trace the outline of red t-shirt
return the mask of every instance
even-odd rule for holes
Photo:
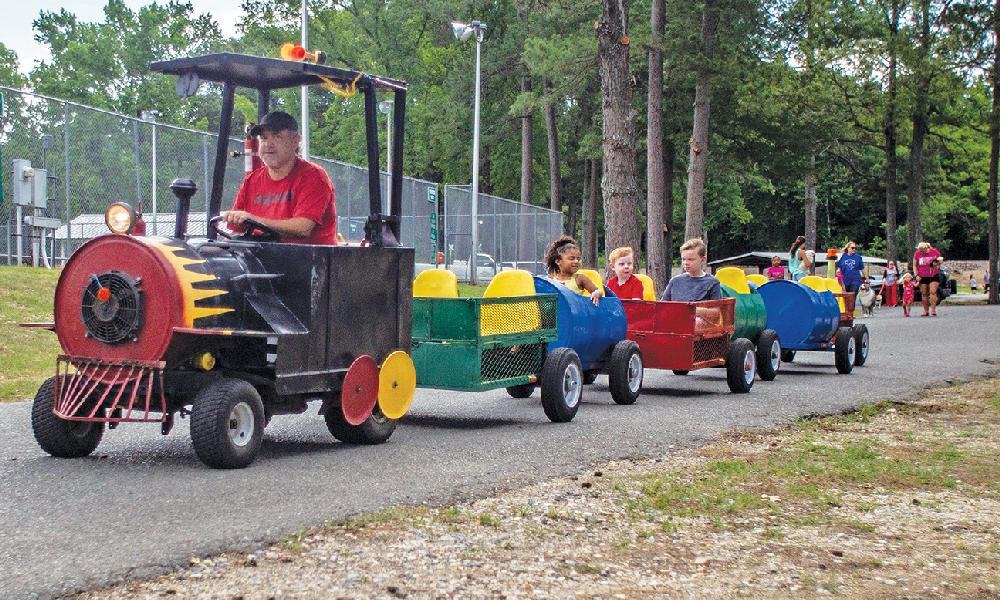
[[[265,165],[246,175],[233,205],[233,210],[242,210],[262,217],[274,219],[287,219],[295,217],[305,217],[318,224],[307,238],[283,237],[281,242],[326,245],[336,245],[336,223],[335,192],[327,172],[321,167],[297,157],[296,162],[289,174],[283,179],[275,181],[270,176]]]
[[[607,282],[607,287],[620,299],[643,299],[643,293],[644,289],[641,280],[637,277],[631,276],[626,280],[624,284],[619,284],[617,275],[612,275]]]

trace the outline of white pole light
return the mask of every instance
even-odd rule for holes
[[[487,25],[479,21],[474,21],[469,24],[453,21],[451,25],[454,35],[459,41],[464,42],[475,36],[476,46],[474,101],[473,144],[471,193],[472,249],[469,266],[470,270],[470,280],[473,285],[478,284],[478,249],[479,241],[478,228],[479,153],[480,120],[481,45]]]
[[[301,109],[300,113],[301,149],[301,154],[304,159],[309,160],[310,152],[309,103],[308,92],[309,86],[305,85],[301,87]],[[301,9],[301,47],[308,50],[308,28],[307,30],[308,17],[307,0],[302,0]]]

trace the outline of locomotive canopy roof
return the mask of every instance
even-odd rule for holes
[[[365,125],[370,213],[365,229],[366,240],[371,244],[382,246],[398,246],[400,237],[403,149],[406,100],[406,82],[353,70],[306,62],[229,53],[206,55],[150,63],[150,70],[178,76],[177,91],[180,96],[193,96],[202,80],[223,84],[223,96],[211,191],[208,204],[208,218],[218,215],[221,209],[224,178],[228,160],[228,145],[231,132],[236,86],[256,89],[258,98],[258,123],[270,110],[270,90],[308,85],[321,85],[332,82],[339,86],[352,87],[364,94]],[[379,91],[393,94],[393,110],[389,215],[382,214],[377,104],[376,95]],[[180,225],[180,219],[186,219],[186,215],[178,214],[178,231],[186,231]],[[215,231],[209,227],[208,237],[215,240]]]
[[[379,91],[406,90],[406,83],[401,81],[351,70],[312,63],[230,53],[219,53],[209,55],[154,62],[150,66],[151,70],[179,76],[194,72],[201,80],[223,83],[231,82],[239,86],[257,89],[277,89],[310,85],[319,85],[323,83],[322,76],[341,84],[349,84],[357,79],[359,86],[373,85]]]

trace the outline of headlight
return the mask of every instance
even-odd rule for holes
[[[105,217],[105,221],[110,231],[115,234],[125,235],[132,232],[136,220],[134,211],[128,204],[119,202],[110,205],[106,210]]]

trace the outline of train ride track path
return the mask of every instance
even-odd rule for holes
[[[230,549],[251,548],[323,522],[401,504],[447,503],[576,472],[610,459],[657,456],[676,448],[699,445],[730,429],[774,426],[807,415],[837,413],[881,399],[909,397],[930,384],[993,374],[1000,361],[1000,308],[985,306],[944,306],[938,318],[903,317],[899,310],[882,309],[874,318],[860,320],[871,328],[871,354],[867,365],[848,375],[837,375],[832,353],[801,353],[771,382],[756,382],[750,395],[728,394],[722,370],[699,371],[685,377],[647,369],[643,393],[634,406],[616,406],[610,397],[605,376],[584,391],[584,402],[572,424],[549,424],[535,395],[527,400],[510,400],[502,390],[474,395],[419,389],[412,410],[386,445],[354,448],[334,441],[317,415],[277,416],[268,428],[258,461],[245,470],[221,471],[204,468],[191,449],[186,419],[164,438],[153,425],[125,425],[108,433],[95,454],[83,460],[51,459],[34,443],[29,424],[30,402],[0,405],[0,598],[44,598],[162,572],[186,563],[190,557]]]

